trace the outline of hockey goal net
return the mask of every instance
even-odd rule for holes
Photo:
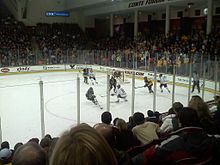
[[[125,84],[130,83],[130,82],[127,75],[126,76],[125,71],[114,71],[113,74],[117,81],[118,82],[121,84]]]

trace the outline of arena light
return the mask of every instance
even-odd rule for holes
[[[188,3],[187,6],[188,4],[188,8],[190,8],[195,4],[193,3]]]
[[[208,13],[208,8],[205,8],[203,11],[204,15],[207,15]]]

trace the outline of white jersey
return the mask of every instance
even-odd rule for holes
[[[193,75],[193,81],[194,81],[198,82],[199,80],[199,75],[195,73]]]
[[[167,80],[165,75],[162,75],[160,78],[160,83],[163,84],[167,84]]]
[[[119,87],[121,88],[117,88],[116,91],[117,96],[126,97],[127,95],[123,88]]]
[[[93,78],[94,76],[95,78],[95,73],[93,72],[89,72],[89,77]]]

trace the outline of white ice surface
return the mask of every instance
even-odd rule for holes
[[[41,138],[40,95],[39,81],[43,79],[44,85],[44,89],[45,131],[53,136],[60,136],[63,132],[71,127],[71,126],[76,125],[77,119],[77,105],[76,94],[77,96],[76,81],[77,73],[69,72],[55,72],[51,73],[43,73],[19,75],[1,76],[0,85],[0,112],[1,118],[2,140],[6,140],[10,142],[12,148],[18,142],[25,142],[33,137]],[[85,122],[91,125],[100,122],[101,113],[106,110],[106,97],[102,97],[106,95],[107,82],[107,75],[98,72],[96,76],[97,78],[98,84],[93,85],[94,90],[98,101],[103,107],[103,111],[96,105],[86,99],[85,94],[88,89],[91,85],[84,84],[81,76],[80,88],[81,96],[80,98],[81,104],[81,112],[80,114],[81,122]],[[131,113],[131,83],[122,84],[122,86],[128,94],[128,102],[111,103],[110,108],[113,118],[118,117],[122,118],[127,121]],[[148,109],[153,109],[153,94],[149,94],[147,88],[140,88],[135,90],[135,112],[139,111],[145,114]],[[171,107],[172,101],[172,95],[164,89],[164,93],[160,93],[159,84],[157,84],[156,110],[160,112],[166,112]],[[180,87],[176,86],[175,93],[175,100],[183,103],[186,107],[188,98],[188,89],[184,87]],[[212,93],[205,92],[205,100],[210,100],[214,97]],[[139,80],[136,80],[136,86],[143,86],[143,81]],[[115,101],[117,96],[111,96],[111,101]],[[172,86],[168,85],[169,89],[172,90]]]

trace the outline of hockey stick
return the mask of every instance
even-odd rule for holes
[[[100,95],[100,97],[107,97],[107,95]],[[114,93],[110,94],[110,96],[115,96],[117,94],[112,94]]]
[[[143,86],[138,86],[133,88],[135,88],[136,89],[145,87]]]
[[[97,100],[97,104],[102,111],[103,107],[100,105],[98,101]]]
[[[106,97],[108,95],[100,95],[100,97]]]
[[[100,109],[103,109],[103,107],[101,106],[96,98],[94,98],[94,102],[95,100],[94,104],[99,106]]]

